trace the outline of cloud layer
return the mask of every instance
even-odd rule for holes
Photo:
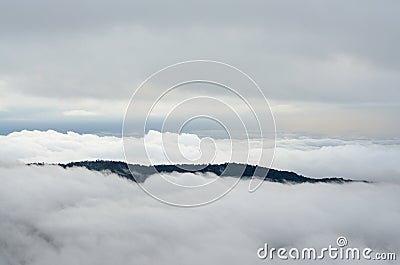
[[[83,113],[87,120],[101,122],[120,120],[130,97],[137,86],[151,74],[168,65],[191,59],[210,59],[229,63],[243,70],[254,78],[269,99],[291,109],[289,116],[276,111],[283,130],[293,130],[331,134],[344,133],[352,135],[397,136],[400,130],[399,117],[400,54],[397,49],[400,45],[399,22],[400,3],[393,1],[380,2],[355,0],[332,1],[322,4],[316,0],[309,0],[302,4],[295,0],[273,1],[251,1],[223,2],[204,1],[200,4],[194,1],[165,3],[164,1],[133,2],[124,0],[95,2],[87,1],[40,1],[1,1],[0,8],[3,12],[0,18],[0,91],[3,99],[0,103],[0,118],[15,121],[29,119],[54,125],[61,119],[69,122],[80,121]],[[150,98],[143,104],[152,104]]]
[[[167,206],[149,197],[133,183],[113,175],[105,175],[80,168],[66,169],[53,166],[37,167],[2,163],[0,170],[0,264],[21,264],[34,265],[61,264],[156,264],[161,262],[165,264],[266,264],[257,259],[256,252],[265,242],[276,247],[310,247],[321,248],[334,243],[338,235],[346,236],[353,247],[369,247],[377,251],[398,251],[400,247],[400,234],[398,228],[400,217],[399,195],[400,186],[383,184],[364,184],[332,185],[320,184],[288,185],[265,183],[260,190],[251,194],[247,192],[247,183],[242,183],[229,194],[213,204],[198,208],[186,209]],[[320,264],[337,264],[337,261],[326,260]],[[292,264],[288,260],[281,263]],[[280,264],[276,259],[273,264]]]
[[[289,170],[312,177],[320,177],[335,176],[358,179],[364,179],[376,181],[400,181],[400,169],[398,162],[400,155],[400,142],[396,140],[383,140],[379,141],[305,138],[291,137],[277,139],[277,146],[272,167],[284,170]],[[104,159],[124,161],[122,138],[110,136],[100,136],[89,134],[80,134],[69,132],[65,134],[53,131],[20,131],[4,136],[0,136],[0,157],[25,162],[44,162],[53,163],[86,160]],[[201,138],[192,134],[184,134],[179,139],[179,147],[184,156],[190,159],[195,159],[199,157],[201,148],[213,148],[215,145],[201,145]],[[154,164],[169,163],[163,152],[160,132],[150,131],[146,136],[146,144],[150,155]],[[142,150],[143,138],[130,137],[130,149],[138,151],[130,153],[129,162],[143,164],[148,164],[149,160],[145,158],[146,154]],[[215,139],[216,155],[212,163],[222,163],[230,160],[230,141],[225,139]],[[256,160],[260,144],[253,139],[250,143],[250,157],[248,161],[253,164],[257,164]],[[243,152],[244,156],[235,162],[247,162],[247,154]],[[268,162],[261,161],[260,165],[269,166]],[[177,144],[172,141],[166,144]],[[163,139],[176,139],[167,137]],[[179,160],[173,160],[177,162],[184,162]]]

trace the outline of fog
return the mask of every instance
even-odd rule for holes
[[[65,169],[55,166],[28,166],[16,163],[2,162],[0,166],[0,264],[52,265],[57,264],[205,264],[264,264],[271,261],[257,259],[257,249],[267,243],[272,247],[309,247],[322,248],[335,243],[338,236],[346,236],[351,247],[369,247],[376,251],[397,252],[400,246],[400,232],[398,228],[400,221],[400,186],[395,184],[311,184],[289,185],[265,182],[256,193],[247,193],[247,183],[243,181],[230,193],[214,203],[196,208],[181,208],[165,205],[148,196],[134,183],[112,174],[104,174],[80,168]],[[327,259],[319,264],[337,264],[341,262]],[[293,264],[290,260],[281,264]],[[157,176],[153,176],[153,181],[157,181]],[[273,264],[280,264],[277,259]]]

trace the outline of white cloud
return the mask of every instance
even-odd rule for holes
[[[78,134],[73,132],[69,132],[65,134],[50,130],[45,132],[37,131],[25,131],[11,133],[5,136],[0,136],[0,156],[25,162],[37,162],[39,161],[52,163],[101,158],[116,160],[121,160],[123,156],[122,145],[122,140],[116,137],[108,136],[101,137],[96,135],[88,134]]]
[[[337,237],[341,235],[348,237],[350,247],[369,247],[377,251],[398,251],[400,247],[400,233],[398,227],[400,220],[399,185],[357,183],[345,185],[310,184],[292,186],[266,182],[256,193],[247,193],[247,183],[242,183],[229,194],[213,204],[198,208],[185,209],[172,207],[159,203],[148,196],[133,183],[113,175],[105,175],[80,168],[64,169],[53,166],[42,167],[16,165],[6,167],[0,166],[0,264],[52,265],[81,264],[156,264],[161,261],[165,264],[264,264],[268,261],[257,260],[256,250],[265,243],[277,247],[324,247],[330,244],[334,245]],[[338,264],[328,260],[319,264]],[[289,260],[281,263],[292,264]],[[281,264],[275,259],[274,264]]]
[[[400,155],[400,142],[396,140],[383,140],[379,141],[363,140],[300,138],[278,138],[275,157],[272,167],[284,170],[289,170],[312,177],[338,176],[348,178],[381,181],[400,181],[400,167],[398,163]],[[44,162],[53,163],[86,160],[104,159],[124,161],[122,138],[110,136],[100,136],[89,134],[80,134],[69,132],[65,134],[53,131],[20,131],[4,136],[0,136],[0,157],[25,162]],[[173,134],[165,134],[166,145],[175,145],[179,142],[179,147],[184,157],[180,157],[172,151],[172,161],[178,163],[189,162],[183,158],[196,159],[204,153],[205,155],[197,162],[208,162],[214,150],[214,145],[201,145],[203,139],[194,134],[184,134],[179,137],[173,137]],[[146,146],[154,164],[168,163],[162,148],[162,134],[151,130],[146,136]],[[130,155],[127,160],[132,163],[148,164],[149,162],[143,149],[143,138],[129,137]],[[230,141],[226,139],[215,139],[216,155],[212,163],[222,163],[230,160]],[[258,140],[250,141],[249,162],[255,165],[260,149]],[[246,162],[248,153],[244,152],[235,162]],[[241,149],[248,142],[235,141]],[[261,161],[260,165],[269,166],[268,161]]]
[[[358,143],[342,141],[341,145],[333,146],[322,146],[318,148],[313,147],[308,150],[304,150],[277,148],[274,166],[282,169],[289,168],[299,173],[314,177],[333,176],[339,176],[357,179],[362,179],[376,181],[400,181],[400,167],[397,162],[400,157],[400,145],[385,145],[373,144],[369,142],[365,143]]]

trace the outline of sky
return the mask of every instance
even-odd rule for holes
[[[153,73],[169,65],[183,61],[201,59],[220,61],[237,67],[254,79],[268,100],[274,115],[278,131],[309,135],[321,135],[325,137],[341,137],[381,139],[397,138],[400,131],[400,89],[400,54],[398,50],[400,43],[400,3],[393,1],[273,1],[200,1],[147,1],[143,2],[129,1],[59,1],[41,0],[37,1],[1,1],[0,6],[0,108],[1,134],[28,129],[67,131],[105,135],[120,135],[123,117],[132,94],[143,81]],[[152,104],[153,98],[142,98],[142,104]],[[246,98],[256,97],[250,92]]]

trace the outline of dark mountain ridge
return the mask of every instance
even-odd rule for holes
[[[335,177],[321,178],[311,178],[300,175],[293,172],[283,171],[250,165],[232,163],[200,165],[191,165],[187,164],[181,165],[162,165],[148,166],[133,164],[128,165],[125,162],[117,161],[95,160],[97,161],[86,161],[72,162],[64,164],[56,164],[64,168],[84,167],[90,170],[97,171],[114,173],[120,176],[136,182],[144,182],[148,176],[159,172],[168,173],[176,172],[179,173],[213,173],[221,177],[241,177],[244,179],[250,179],[253,175],[257,177],[262,177],[266,175],[265,181],[294,184],[307,183],[342,183],[355,182],[354,180]],[[36,165],[44,165],[42,164],[36,163]],[[132,177],[132,171],[135,177]]]

